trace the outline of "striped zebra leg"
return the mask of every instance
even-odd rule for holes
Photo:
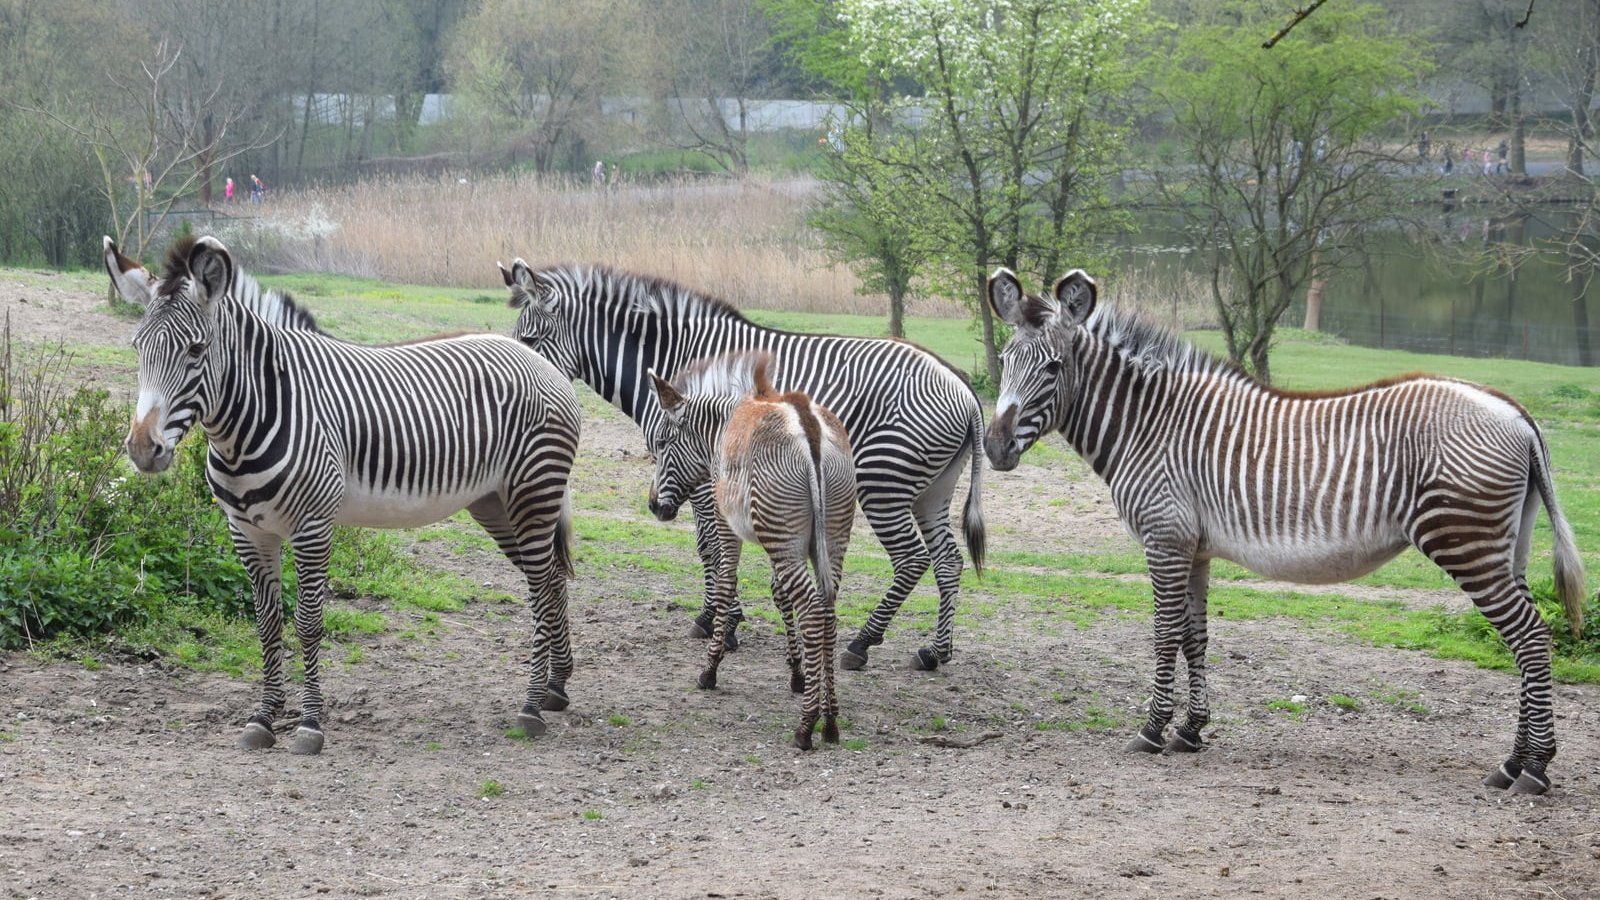
[[[810,576],[804,556],[785,547],[772,557],[775,598],[781,593],[783,597],[781,604],[793,611],[794,637],[803,670],[796,670],[803,691],[801,720],[793,735],[793,746],[803,750],[811,750],[813,745],[812,734],[821,714],[825,684],[822,672],[823,661],[821,657],[824,629],[819,613],[820,602],[815,584]]]
[[[320,685],[320,650],[325,635],[324,609],[329,593],[327,570],[331,551],[332,529],[326,522],[304,527],[291,541],[294,550],[298,593],[295,611],[295,624],[304,666],[301,719],[291,749],[295,754],[314,755],[323,750],[324,736],[320,725],[323,709],[323,697]]]
[[[722,551],[722,543],[718,537],[714,482],[708,481],[691,495],[690,501],[695,517],[696,550],[702,562],[705,592],[701,611],[692,624],[689,634],[691,638],[704,639],[709,637],[715,625],[712,599],[716,588],[718,567]],[[737,627],[744,617],[735,586],[733,627],[727,631],[724,639],[726,651],[738,650]]]
[[[285,702],[283,633],[284,627],[284,609],[281,591],[281,538],[229,519],[229,525],[234,547],[251,580],[257,632],[262,647],[263,667],[263,697],[249,718],[239,741],[241,748],[249,750],[272,748],[276,741],[272,728],[273,721],[282,710]]]
[[[735,594],[738,564],[743,542],[720,517],[716,521],[718,532],[717,536],[722,548],[717,567],[718,578],[711,598],[714,620],[714,624],[707,652],[706,666],[697,679],[698,686],[703,689],[716,688],[718,667],[726,649],[725,635],[735,624],[734,617],[736,601]]]
[[[895,614],[930,566],[931,559],[908,503],[901,497],[875,495],[862,505],[864,515],[889,556],[894,575],[888,592],[869,616],[868,621],[841,655],[840,664],[846,670],[859,670],[865,666],[870,648],[882,643],[885,631]]]
[[[1146,547],[1146,555],[1155,597],[1154,626],[1155,675],[1147,723],[1125,748],[1130,751],[1160,753],[1164,748],[1163,735],[1175,709],[1172,694],[1178,652],[1189,632],[1189,584],[1193,561],[1192,551],[1185,549],[1180,551],[1159,547]]]
[[[1185,723],[1177,727],[1166,748],[1170,752],[1197,752],[1202,746],[1201,731],[1209,723],[1209,700],[1206,680],[1207,622],[1207,600],[1210,566],[1210,560],[1196,560],[1190,572],[1187,595],[1187,623],[1182,647],[1189,678],[1189,693]]]
[[[931,670],[952,658],[954,616],[959,593],[963,561],[950,520],[948,503],[931,504],[922,509],[918,524],[930,556],[940,596],[936,628],[932,648],[918,648],[914,661],[918,669]]]
[[[570,550],[567,543],[570,529],[566,494],[571,458],[558,456],[541,460],[518,478],[505,503],[505,514],[516,532],[520,563],[529,588],[528,601],[533,622],[528,688],[516,721],[530,739],[546,733],[543,709],[563,709],[567,706],[566,681],[573,670],[567,602],[567,579],[571,572]],[[547,704],[553,693],[559,699]]]
[[[786,659],[790,672],[790,688],[793,693],[805,692],[807,685],[805,663],[803,658],[801,632],[797,625],[795,596],[791,591],[786,589],[776,564],[772,573],[771,590],[774,602],[778,609],[785,628],[786,646]]]
[[[1525,581],[1520,576],[1504,578],[1492,586],[1469,591],[1476,605],[1496,628],[1511,651],[1520,673],[1518,717],[1511,756],[1485,778],[1486,786],[1510,790],[1518,794],[1542,794],[1551,786],[1545,769],[1557,753],[1553,722],[1552,651],[1550,630],[1539,613]]]

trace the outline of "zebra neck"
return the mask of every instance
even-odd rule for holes
[[[1153,424],[1152,410],[1162,409],[1161,398],[1170,390],[1170,380],[1160,371],[1150,372],[1103,341],[1093,341],[1076,359],[1078,385],[1061,430],[1068,441],[1102,479],[1111,484],[1132,450],[1147,438]]]
[[[231,466],[250,451],[252,434],[279,434],[284,430],[276,427],[284,409],[288,386],[279,362],[283,335],[245,307],[226,302],[217,308],[212,340],[202,378],[203,405],[198,419],[214,454]]]
[[[760,327],[742,319],[705,310],[691,310],[684,312],[655,312],[648,323],[618,312],[603,318],[605,332],[582,344],[581,377],[601,396],[633,420],[648,436],[659,421],[660,411],[646,373],[651,370],[668,379],[685,366],[701,357],[762,346]]]

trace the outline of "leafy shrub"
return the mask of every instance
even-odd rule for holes
[[[138,476],[124,458],[120,447],[130,414],[125,405],[112,403],[106,391],[71,387],[67,356],[58,349],[32,352],[26,360],[15,355],[8,322],[0,343],[0,648],[13,648],[63,635],[89,635],[146,619],[157,606],[175,601],[206,612],[235,616],[248,610],[249,581],[232,551],[223,517],[212,501],[204,476],[204,441],[197,435],[182,443],[172,472],[156,479]]]

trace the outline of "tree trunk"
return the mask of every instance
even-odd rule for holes
[[[903,288],[897,285],[891,284],[888,291],[889,301],[889,316],[888,325],[889,333],[892,337],[904,338],[904,330],[905,292]]]
[[[1512,128],[1510,142],[1510,169],[1513,174],[1526,176],[1526,149],[1525,145],[1526,131],[1522,108],[1522,99],[1520,89],[1513,89],[1510,98],[1510,115]]]
[[[1307,292],[1304,325],[1305,330],[1320,331],[1320,315],[1326,281],[1326,274],[1320,266],[1320,250],[1313,250],[1310,267],[1311,273],[1310,284]]]
[[[995,340],[995,326],[989,303],[980,301],[978,305],[980,314],[982,337],[985,355],[985,365],[991,389],[997,389],[1001,379],[1001,370]],[[977,296],[984,297],[987,286],[985,271],[987,260],[980,257],[977,261]]]

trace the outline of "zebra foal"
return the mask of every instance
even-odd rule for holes
[[[825,742],[839,742],[833,660],[837,590],[854,515],[856,486],[849,439],[838,418],[800,392],[777,393],[769,383],[770,353],[735,353],[697,362],[667,381],[649,373],[663,416],[656,444],[657,467],[650,494],[650,509],[661,521],[673,520],[682,504],[707,482],[714,486],[716,532],[723,548],[715,575],[712,639],[699,687],[715,688],[727,630],[734,626],[734,594],[740,550],[744,540],[760,544],[772,562],[772,594],[785,623],[792,691],[804,691],[802,722],[793,735],[795,747],[811,750],[813,728],[821,717]],[[816,581],[806,572],[808,558]]]
[[[1485,785],[1535,795],[1549,789],[1546,767],[1557,751],[1551,710],[1551,633],[1533,602],[1525,576],[1535,518],[1542,502],[1553,526],[1555,585],[1575,634],[1581,627],[1584,579],[1570,527],[1555,500],[1547,444],[1524,408],[1489,387],[1416,374],[1338,392],[1294,392],[1271,388],[1138,318],[1096,304],[1096,283],[1081,271],[1069,272],[1047,297],[1026,295],[1014,274],[1001,268],[989,279],[987,298],[997,315],[1017,329],[1001,354],[1005,366],[995,416],[984,447],[994,468],[1008,471],[1041,435],[1058,430],[1109,486],[1120,517],[1144,548],[1155,596],[1155,681],[1148,720],[1127,749],[1148,752],[1198,750],[1209,713],[1206,679],[1206,600],[1210,559],[1225,558],[1269,577],[1305,583],[1335,583],[1364,575],[1413,545],[1454,579],[1505,640],[1522,674],[1518,719],[1511,756],[1485,778]],[[1187,717],[1164,746],[1164,730],[1173,715],[1172,682],[1180,649],[1190,674]]]
[[[286,295],[261,290],[214,237],[181,240],[170,251],[160,279],[120,254],[109,237],[104,242],[106,271],[123,297],[146,308],[135,335],[140,391],[125,447],[141,472],[160,472],[170,466],[176,444],[197,423],[208,439],[206,477],[228,521],[234,545],[252,581],[257,630],[263,649],[264,691],[239,740],[244,749],[266,749],[276,742],[271,723],[285,705],[281,552],[285,540],[294,546],[299,590],[294,622],[304,658],[302,714],[292,751],[317,754],[324,744],[319,666],[332,529],[341,524],[390,528],[417,527],[467,508],[526,577],[534,619],[531,680],[518,720],[531,736],[546,730],[540,709],[564,709],[572,660],[568,633],[566,580],[571,573],[566,485],[579,439],[579,409],[570,382],[538,354],[502,335],[470,335],[375,347],[352,344],[328,336]]]

